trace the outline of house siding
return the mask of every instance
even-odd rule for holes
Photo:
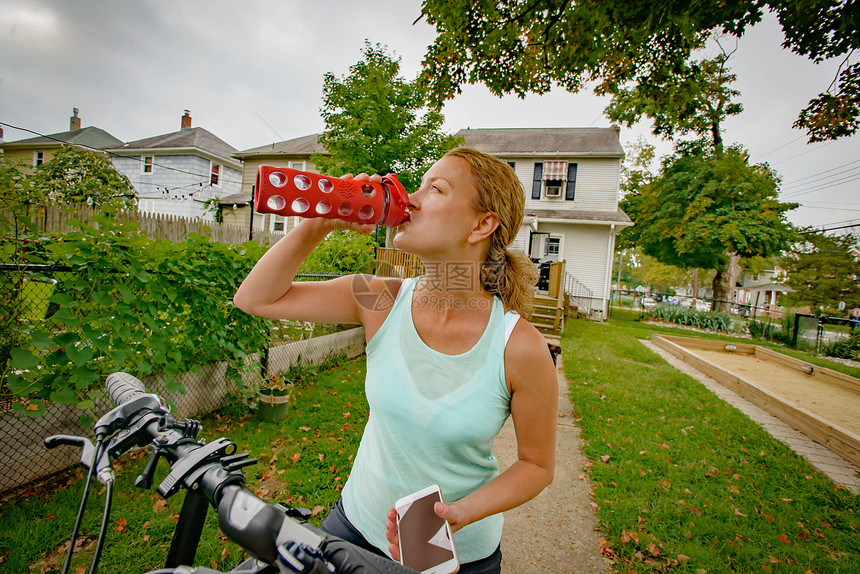
[[[543,195],[539,200],[531,199],[531,194],[535,161],[517,161],[515,171],[523,186],[526,200],[525,209],[545,209],[579,211],[605,211],[614,213],[617,209],[619,187],[620,159],[585,159],[567,158],[566,161],[577,164],[576,189],[575,200],[564,200],[564,194],[558,198],[548,198]]]
[[[140,212],[159,213],[206,220],[214,220],[214,210],[207,210],[203,202],[209,199],[238,193],[241,188],[242,172],[221,162],[220,185],[210,186],[210,159],[195,155],[160,155],[156,153],[142,152],[133,156],[114,156],[112,160],[116,169],[127,176],[138,193]],[[153,155],[153,172],[148,174],[141,173],[141,157],[145,155]]]

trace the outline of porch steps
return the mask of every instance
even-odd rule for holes
[[[534,310],[530,321],[543,335],[551,337],[560,337],[563,328],[564,312],[564,307],[562,302],[557,298],[549,296],[545,294],[536,293],[534,300]]]

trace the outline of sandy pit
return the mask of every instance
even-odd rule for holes
[[[856,434],[860,435],[860,393],[854,392],[827,378],[810,376],[796,368],[774,362],[768,359],[743,353],[705,350],[698,349],[692,351],[709,362],[725,369],[746,380],[751,382],[790,403],[814,413],[822,418]]]

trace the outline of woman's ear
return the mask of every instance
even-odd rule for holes
[[[467,240],[471,244],[475,244],[479,243],[490,236],[498,227],[500,223],[496,214],[490,212],[480,215]]]

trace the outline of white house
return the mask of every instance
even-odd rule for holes
[[[606,316],[616,234],[634,224],[618,206],[620,168],[624,153],[619,141],[619,128],[504,128],[500,129],[466,129],[459,132],[466,145],[496,156],[511,164],[523,185],[526,198],[525,219],[513,246],[537,261],[565,261],[566,291],[576,295],[579,302]],[[311,171],[316,168],[310,161],[312,152],[326,153],[314,134],[239,152],[235,156],[244,161],[244,185],[242,194],[235,201],[233,218],[247,226],[248,201],[259,164],[276,165]],[[253,227],[287,232],[300,219],[256,214]]]
[[[233,156],[237,150],[204,128],[191,128],[191,114],[186,110],[181,119],[181,130],[174,132],[130,142],[108,149],[116,169],[128,177],[138,193],[140,211],[207,220],[214,220],[220,198],[240,193],[242,183],[242,162]]]
[[[508,162],[514,169],[522,184],[526,195],[525,218],[513,247],[524,251],[535,261],[565,261],[565,290],[573,294],[584,304],[586,299],[592,308],[606,315],[611,289],[611,277],[616,234],[634,224],[618,206],[620,168],[625,153],[619,141],[620,128],[528,128],[466,129],[458,132],[468,146],[493,155]]]

